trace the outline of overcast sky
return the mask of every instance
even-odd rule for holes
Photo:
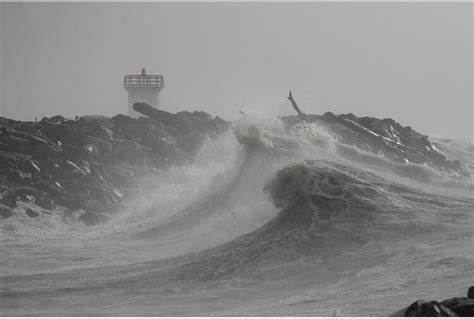
[[[127,93],[122,87],[123,75],[138,73],[143,66],[150,73],[164,75],[166,88],[160,94],[161,108],[171,112],[183,110],[203,110],[226,119],[238,118],[240,109],[249,113],[294,113],[285,97],[289,89],[293,90],[295,98],[305,112],[320,114],[329,111],[339,114],[351,112],[359,116],[390,117],[423,133],[438,137],[469,138],[473,136],[472,26],[473,4],[466,3],[214,3],[0,3],[0,81],[0,115],[25,120],[60,114],[70,117],[87,114],[113,115],[127,112]]]

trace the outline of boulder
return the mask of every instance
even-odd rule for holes
[[[92,212],[87,212],[81,215],[79,218],[85,225],[89,226],[93,226],[108,221],[108,217],[102,214],[99,214],[95,212],[91,211]]]
[[[18,168],[24,172],[30,173],[31,174],[35,174],[39,172],[41,172],[41,170],[38,165],[38,162],[36,161],[29,160],[26,160],[19,162]]]
[[[41,121],[40,120],[40,124],[52,125],[56,125],[60,124],[65,121],[67,119],[62,116],[58,115],[47,118],[49,117],[43,117]]]
[[[0,195],[3,194],[7,193],[9,189],[10,188],[5,185],[1,185],[0,183]]]
[[[25,152],[29,152],[30,147],[31,143],[26,139],[10,135],[8,131],[6,130],[0,130],[0,149],[1,149],[5,152],[13,153],[18,152],[24,153]]]
[[[15,168],[10,167],[8,168],[0,169],[0,175],[2,175],[6,177],[12,181],[20,184],[29,183],[30,180],[32,176],[31,173],[27,173]]]
[[[333,133],[340,143],[357,147],[363,150],[377,154],[381,154],[391,160],[402,164],[411,163],[427,165],[439,170],[450,173],[456,173],[465,176],[469,176],[468,170],[462,166],[458,161],[449,160],[433,146],[428,137],[415,131],[409,126],[404,127],[399,123],[392,119],[380,119],[369,117],[358,117],[351,113],[336,115],[330,112],[320,115],[307,115],[307,121],[314,122],[326,127]],[[298,116],[285,116],[280,118],[289,127],[302,121]]]
[[[88,154],[87,149],[86,151],[85,147],[81,147],[74,145],[66,143],[62,145],[62,152],[61,157],[68,160],[75,160],[79,158],[83,158],[87,156]],[[58,158],[58,156],[55,157]]]
[[[116,139],[113,143],[111,151],[103,155],[102,159],[110,163],[121,163],[126,162],[137,165],[147,165],[150,161],[151,153],[152,149],[141,144],[135,141],[126,140],[120,139]]]
[[[25,214],[29,216],[31,218],[35,218],[39,216],[39,213],[36,212],[28,208],[25,212]]]
[[[34,202],[37,206],[41,207],[48,210],[52,210],[55,208],[54,201],[50,198],[47,196],[41,196],[43,197],[36,198]]]
[[[30,128],[29,132],[20,131],[12,128],[13,129],[8,130],[8,133],[12,136],[23,139],[29,141],[31,145],[43,144],[52,145],[53,143],[45,136],[40,132],[35,129]]]
[[[15,197],[16,198],[25,198],[32,197],[39,198],[46,195],[46,193],[40,190],[30,187],[18,187],[11,191],[11,196]]]
[[[15,155],[7,153],[7,152],[0,151],[0,169],[11,168],[17,168],[20,162],[21,161],[25,159],[26,157],[21,155],[15,154]]]
[[[84,149],[91,146],[95,147],[100,154],[102,153],[106,153],[112,149],[112,145],[110,140],[106,140],[102,138],[91,136],[85,136],[84,139],[83,149]]]
[[[19,187],[14,189],[10,189],[5,197],[0,200],[0,202],[7,206],[11,208],[15,208],[17,206],[16,202],[19,200],[25,202],[33,203],[43,208],[52,210],[54,207],[54,202],[50,198],[46,192],[30,187]]]
[[[85,206],[85,201],[86,201],[88,197],[77,195],[71,195],[69,196],[58,196],[54,198],[55,203],[59,205],[70,209],[74,211],[82,209],[84,209],[86,205]]]
[[[33,203],[45,210],[54,210],[58,205],[73,210],[83,209],[85,224],[95,224],[98,217],[102,222],[108,218],[102,212],[115,213],[124,205],[123,201],[145,191],[147,186],[140,183],[141,179],[150,175],[157,169],[188,162],[199,148],[203,141],[222,132],[228,128],[228,123],[221,119],[212,117],[204,112],[182,112],[175,114],[155,109],[144,103],[141,108],[148,116],[136,119],[121,114],[110,118],[103,116],[85,116],[71,120],[61,116],[45,117],[39,122],[24,122],[0,118],[0,191],[2,195],[0,202],[5,211],[4,216],[8,215],[8,209],[17,208],[17,200]],[[27,214],[34,216],[38,213],[30,209]]]
[[[0,206],[0,218],[4,218],[4,219],[12,216],[13,214],[10,208],[5,206]]]
[[[38,181],[33,183],[32,186],[39,190],[43,191],[43,192],[48,194],[51,196],[57,196],[61,195],[65,193],[61,186],[58,182],[54,182],[52,183],[41,179]]]
[[[427,317],[456,317],[457,315],[452,311],[448,308],[436,301],[425,302],[424,300],[418,300],[408,307],[405,313],[405,317],[422,317],[420,316]]]
[[[89,158],[97,158],[101,154],[98,148],[95,144],[87,144],[83,146],[83,149],[87,154]]]
[[[453,311],[457,316],[466,317],[473,317],[474,315],[474,300],[473,298],[465,297],[455,297],[450,299],[442,301],[441,304],[447,307]]]
[[[441,302],[435,301],[427,302],[423,300],[417,300],[405,309],[403,309],[394,314],[394,316],[419,317],[439,317],[443,316],[456,317],[474,317],[474,287],[470,287],[468,292],[467,297],[456,297],[445,300]]]
[[[12,196],[4,196],[0,201],[0,203],[12,209],[16,208],[17,206],[16,199]]]
[[[0,117],[0,127],[8,127],[15,123],[16,122],[15,120],[2,117]]]

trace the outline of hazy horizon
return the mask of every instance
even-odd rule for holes
[[[393,119],[422,133],[437,137],[468,139],[473,137],[472,83],[472,3],[150,3],[0,3],[0,116],[26,120],[59,114],[70,117],[92,114],[114,115],[127,112],[127,94],[122,87],[123,75],[138,73],[143,66],[149,73],[165,75],[165,88],[160,95],[161,109],[172,112],[202,110],[229,120],[239,117],[239,109],[251,114],[295,114],[285,97],[290,89],[304,112],[321,114],[327,111]]]
[[[455,317],[474,313],[472,278],[474,278],[473,3],[0,3],[0,115],[25,121],[10,121],[0,116],[0,316],[365,317],[450,315]],[[148,75],[164,75],[164,88],[159,95],[161,112],[139,103],[134,113],[133,103],[145,102],[156,107],[163,77],[123,77],[146,69]],[[34,122],[45,116],[62,115],[71,120]],[[302,115],[311,114],[353,114],[360,118]],[[75,119],[76,115],[107,115],[108,117]],[[392,118],[406,128],[400,128],[389,121],[367,120]],[[180,111],[205,111],[212,115],[180,113]],[[290,90],[301,111],[287,97]]]

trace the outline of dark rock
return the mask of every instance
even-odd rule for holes
[[[46,196],[41,196],[43,197],[36,198],[34,202],[37,206],[41,207],[48,210],[51,210],[55,208],[54,201],[50,198]]]
[[[32,145],[39,144],[47,144],[52,145],[52,142],[45,136],[40,132],[36,130],[31,129],[31,132],[32,130],[34,134],[32,134],[28,132],[19,131],[15,129],[11,129],[7,132],[12,136],[15,137],[29,141]]]
[[[77,146],[66,143],[62,145],[62,152],[63,156],[61,156],[65,159],[72,160],[86,156],[87,152],[82,146],[82,148]]]
[[[86,210],[97,211],[106,211],[108,207],[106,200],[102,201],[99,199],[89,199],[84,201],[84,206],[82,207]]]
[[[101,154],[97,146],[93,144],[87,144],[83,146],[83,149],[87,154],[90,158],[95,158],[99,156]]]
[[[474,299],[474,286],[471,286],[468,291],[467,297],[471,299]]]
[[[152,149],[141,144],[135,141],[116,139],[113,144],[112,150],[106,154],[102,158],[106,161],[112,163],[118,163],[127,162],[132,164],[141,165],[146,165],[151,162],[150,158]]]
[[[0,175],[2,175],[15,182],[21,184],[29,181],[32,177],[30,173],[26,173],[18,169],[14,168],[6,168],[0,170]]]
[[[60,116],[44,118],[38,123],[16,121],[0,117],[0,180],[2,196],[1,204],[14,209],[18,200],[34,203],[46,210],[52,210],[58,205],[73,210],[82,209],[87,212],[117,212],[123,205],[124,199],[131,198],[131,194],[142,193],[145,186],[139,183],[142,177],[148,176],[157,169],[189,161],[205,140],[222,132],[228,128],[228,123],[219,118],[213,118],[205,112],[185,112],[174,114],[154,109],[145,105],[152,117],[133,118],[123,115],[118,115],[112,118],[101,116],[84,116],[75,120],[70,120]],[[103,214],[98,214],[102,222],[108,218]]]
[[[0,203],[12,209],[17,207],[17,205],[15,197],[11,196],[6,196],[0,200]]]
[[[39,180],[39,181],[32,184],[34,187],[44,192],[54,196],[58,196],[64,194],[64,192],[59,183],[55,182],[51,183],[43,180]]]
[[[461,302],[457,305],[452,307],[451,309],[459,316],[464,317],[474,317],[474,300],[470,299],[469,301]]]
[[[432,317],[449,316],[453,316],[470,317],[474,316],[474,305],[473,292],[474,288],[470,286],[468,293],[468,297],[456,297],[445,300],[441,302],[434,301],[426,302],[423,300],[418,300],[405,309],[407,310],[402,309],[393,315],[397,316],[403,315],[409,317],[424,317],[428,316]]]
[[[474,316],[474,299],[470,298],[462,297],[453,297],[455,298],[448,299],[441,302],[441,304],[442,304],[450,309],[454,312],[459,316],[465,317],[469,317]]]
[[[80,167],[75,163],[71,161],[67,160],[63,163],[63,165],[67,173],[65,177],[72,178],[80,178],[80,177],[88,175],[88,172],[82,168]]]
[[[330,112],[328,112],[323,115],[307,115],[309,121],[318,123],[328,128],[338,139],[340,143],[357,147],[363,150],[378,154],[382,154],[389,159],[396,162],[405,164],[406,162],[418,164],[426,164],[436,169],[446,172],[469,176],[469,172],[457,161],[453,161],[449,160],[433,146],[426,135],[423,135],[415,131],[409,126],[404,127],[392,119],[380,119],[368,117],[358,117],[351,113],[347,114],[335,115]],[[287,126],[294,125],[302,121],[298,116],[286,116],[281,118]]]
[[[88,139],[92,137],[111,142],[113,133],[112,129],[114,125],[108,120],[101,119],[97,120],[65,121],[59,125],[47,126],[44,127],[44,134],[51,140],[55,142],[59,141],[62,145],[69,144],[81,148],[89,143]]]
[[[137,119],[121,114],[119,114],[111,118],[111,122],[113,123],[114,127],[114,128],[118,128],[131,125],[137,121]]]
[[[11,208],[15,208],[18,200],[23,202],[32,203],[39,199],[41,203],[41,200],[45,197],[47,197],[45,192],[29,187],[20,187],[13,189],[9,190],[6,196],[0,200],[0,202],[7,206]]]
[[[28,209],[24,212],[31,218],[35,218],[39,216],[39,213],[36,212],[30,209]]]
[[[88,199],[83,196],[73,195],[75,196],[59,196],[54,198],[56,204],[63,206],[72,210],[77,210],[85,208],[85,200]]]
[[[31,174],[35,174],[41,171],[41,170],[38,165],[37,161],[27,160],[19,162],[18,168],[24,172],[30,173]]]
[[[82,215],[79,218],[85,225],[90,226],[97,225],[99,222],[99,216],[97,213],[93,212],[87,212]]]
[[[0,151],[0,169],[11,168],[17,168],[19,164],[20,161],[26,159],[26,157],[16,154],[15,155]]]
[[[57,115],[49,118],[45,117],[40,121],[40,124],[56,125],[60,124],[65,121],[66,121],[66,118],[62,117],[64,116]]]
[[[115,185],[121,187],[137,182],[138,178],[134,172],[134,166],[129,164],[121,163],[122,164],[111,165],[105,166],[105,171],[111,182]]]
[[[34,203],[35,197],[31,195],[23,195],[16,197],[16,200],[19,201],[27,203]]]
[[[47,194],[44,192],[31,187],[18,187],[11,192],[11,195],[15,197],[16,198],[21,197],[23,198],[28,197],[32,197],[39,198]]]
[[[83,149],[84,147],[84,150],[86,146],[95,146],[95,147],[99,153],[105,153],[111,150],[112,149],[112,145],[110,141],[100,138],[92,136],[85,136],[83,141],[84,143]]]
[[[9,188],[7,186],[3,185],[0,184],[0,194],[6,194],[4,193],[8,192]]]
[[[408,307],[405,313],[406,317],[455,317],[458,316],[452,311],[448,308],[436,301],[426,302],[423,300],[418,300]]]
[[[40,190],[34,188],[28,187],[20,187],[13,189],[9,190],[8,195],[3,198],[0,202],[7,206],[11,208],[16,208],[16,201],[19,200],[24,202],[28,202],[33,203],[36,199],[40,199],[46,197],[46,193]]]
[[[2,117],[0,117],[0,127],[8,127],[15,123],[16,122],[15,120]]]
[[[30,146],[31,143],[28,140],[10,135],[8,131],[4,130],[2,135],[1,130],[0,133],[0,147],[3,151],[12,153],[19,152],[26,152]]]
[[[79,118],[80,121],[90,121],[105,120],[105,121],[109,119],[109,117],[101,115],[85,115]]]
[[[96,213],[97,212],[87,212],[82,215],[79,218],[84,224],[88,226],[92,226],[108,221],[108,219],[105,215]]]
[[[7,218],[12,216],[13,214],[10,208],[4,206],[0,206],[0,217],[3,218]]]

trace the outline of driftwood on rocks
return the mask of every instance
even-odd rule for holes
[[[297,104],[293,98],[291,90],[290,90],[289,94],[288,99],[291,103],[293,107],[298,114],[299,116],[302,120],[306,120],[308,119],[307,115],[300,110]]]
[[[149,105],[145,103],[137,103],[139,102],[135,103],[134,102],[133,109],[136,111],[144,115],[154,119],[156,120],[160,120],[161,118],[159,113],[158,110]]]

